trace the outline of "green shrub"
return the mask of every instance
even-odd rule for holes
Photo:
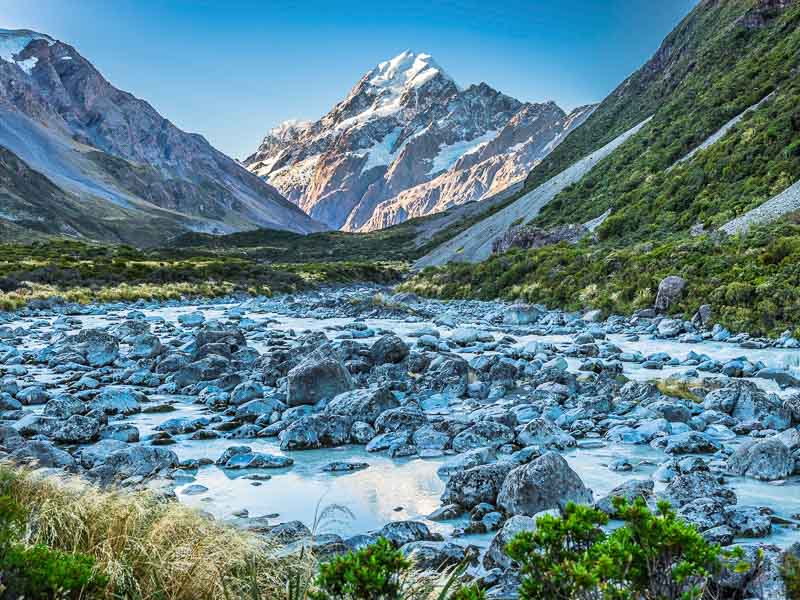
[[[411,567],[411,563],[384,538],[380,538],[377,542],[360,550],[335,558],[329,562],[321,565],[317,581],[319,591],[310,595],[315,600],[400,600],[402,577]]]
[[[522,579],[519,597],[523,600],[635,599],[684,600],[701,598],[709,586],[711,574],[720,567],[722,554],[719,546],[710,544],[690,525],[679,519],[666,503],[660,503],[657,512],[652,513],[641,498],[628,505],[623,498],[616,498],[615,509],[625,524],[608,535],[600,528],[608,522],[607,514],[590,507],[571,504],[566,507],[563,515],[557,517],[549,515],[539,518],[536,531],[520,533],[507,547],[508,555],[521,564]],[[742,556],[740,550],[724,554],[726,558],[736,560]]]

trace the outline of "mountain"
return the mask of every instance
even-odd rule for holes
[[[520,179],[591,113],[591,107],[582,107],[569,116],[554,103],[526,104],[503,94],[483,83],[462,89],[429,55],[408,51],[380,64],[363,76],[346,97],[318,121],[289,121],[270,131],[256,152],[245,161],[247,168],[270,183],[310,215],[332,227],[352,231],[374,230],[491,195]]]
[[[25,221],[60,234],[77,235],[106,240],[150,243],[181,231],[192,230],[220,233],[262,227],[287,229],[302,233],[324,229],[276,191],[209,144],[202,136],[181,131],[145,101],[112,86],[93,66],[72,47],[43,34],[25,30],[0,30],[0,145],[3,149],[4,197],[18,199],[5,205],[1,218],[8,222]],[[61,202],[31,204],[24,188],[14,188],[21,180],[9,173],[27,169],[46,178],[54,194],[65,199]],[[147,226],[143,232],[141,224],[156,221],[160,227]],[[63,228],[55,225],[63,219]]]

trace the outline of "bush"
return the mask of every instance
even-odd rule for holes
[[[375,543],[356,552],[351,552],[346,555],[338,557],[320,566],[320,572],[316,583],[321,590],[310,595],[315,600],[399,600],[402,584],[402,576],[411,568],[411,563],[385,539],[381,538]]]
[[[614,506],[625,525],[606,535],[601,528],[609,521],[606,514],[591,507],[569,504],[561,517],[543,516],[537,522],[537,530],[519,534],[508,546],[507,551],[510,557],[520,563],[522,578],[519,597],[523,600],[625,599],[648,598],[663,600],[700,599],[709,586],[711,576],[721,565],[722,553],[719,546],[710,544],[690,525],[678,519],[667,503],[660,503],[657,512],[652,514],[641,497],[631,504],[618,497]],[[724,554],[727,559],[739,560],[741,550]]]

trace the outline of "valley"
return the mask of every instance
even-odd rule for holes
[[[599,102],[562,108],[554,100],[522,101],[482,81],[462,87],[429,53],[406,50],[368,69],[322,117],[264,126],[255,114],[234,115],[267,136],[241,162],[175,125],[146,101],[116,87],[75,47],[36,31],[0,29],[0,489],[0,600],[23,597],[114,598],[337,600],[729,599],[796,600],[800,585],[800,165],[800,2],[793,0],[698,0],[652,55]],[[31,573],[60,573],[57,585]],[[658,574],[642,556],[658,555]]]

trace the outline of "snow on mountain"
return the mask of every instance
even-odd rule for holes
[[[407,51],[374,67],[357,82],[348,95],[317,122],[285,122],[269,132],[256,152],[245,161],[246,167],[269,183],[313,217],[335,228],[350,230],[372,229],[399,222],[408,214],[419,215],[480,198],[498,186],[520,178],[561,140],[581,118],[575,114],[574,121],[552,102],[541,104],[523,103],[499,92],[484,83],[462,88],[427,54]],[[405,207],[416,206],[406,213],[389,207],[399,199]]]
[[[55,44],[55,40],[45,35],[28,30],[14,30],[0,29],[0,59],[10,63],[14,63],[29,75],[38,62],[38,58],[34,57],[23,59],[19,57],[31,42],[35,40],[43,40],[49,45]]]

